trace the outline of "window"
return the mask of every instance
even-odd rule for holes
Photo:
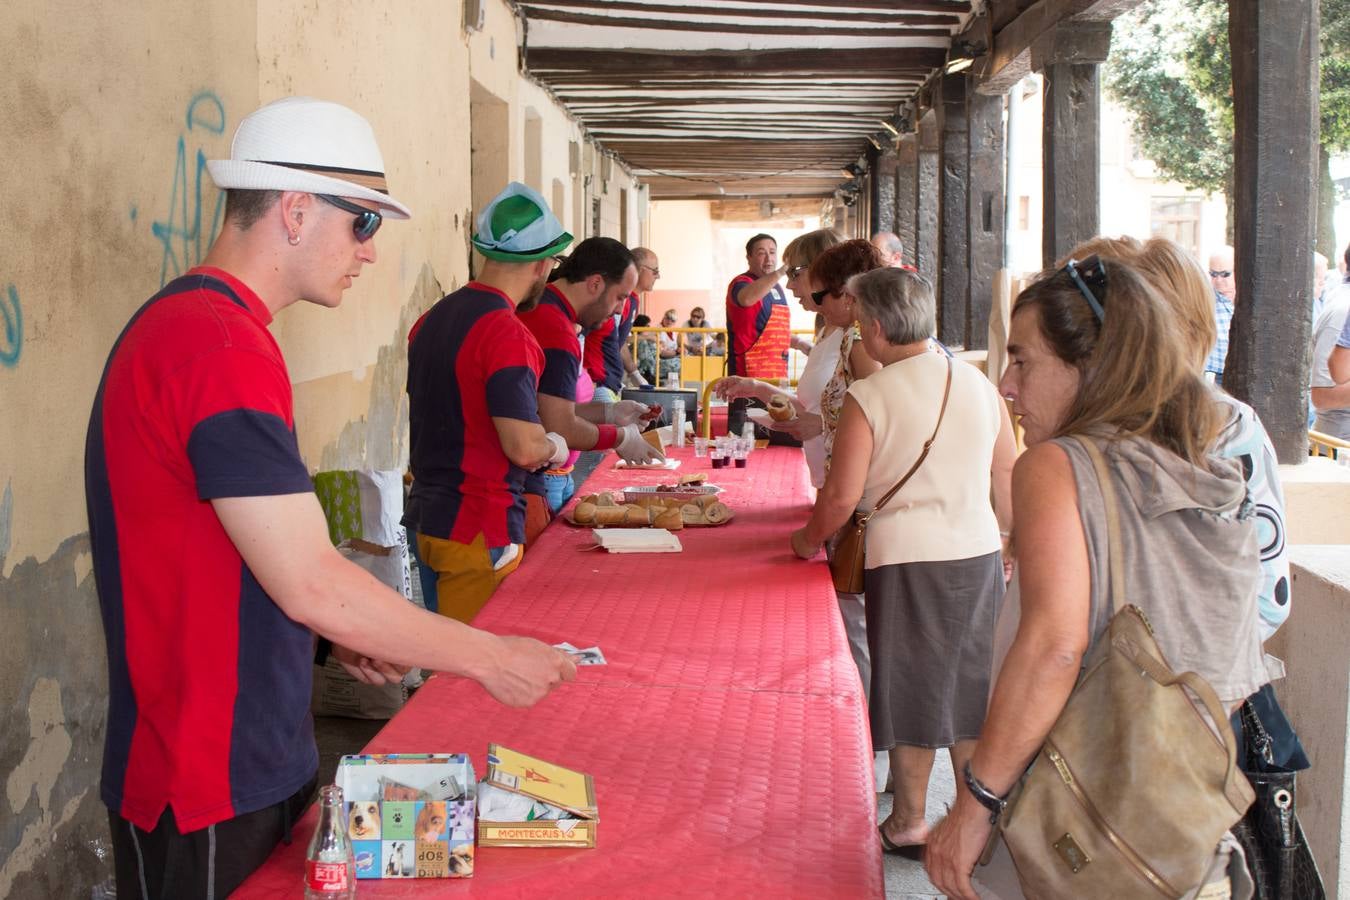
[[[1017,204],[1017,226],[1018,230],[1025,231],[1029,230],[1030,224],[1030,196],[1023,195],[1018,197]]]
[[[1178,198],[1153,198],[1151,205],[1150,230],[1153,235],[1170,239],[1198,258],[1200,251],[1200,232],[1201,204],[1198,199]]]

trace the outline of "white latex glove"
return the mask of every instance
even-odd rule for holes
[[[621,426],[631,425],[636,423],[650,411],[648,405],[632,400],[621,400],[605,406],[605,423]]]
[[[650,382],[638,371],[626,373],[626,378],[631,386],[638,387],[650,386]]]
[[[615,448],[618,455],[627,462],[631,464],[647,464],[664,460],[664,454],[645,440],[635,423],[623,426],[620,430],[621,436]]]
[[[565,462],[570,454],[570,450],[564,438],[557,433],[547,432],[546,437],[554,447],[553,455],[550,457],[549,462],[552,466],[560,466]]]

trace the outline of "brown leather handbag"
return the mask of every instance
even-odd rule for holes
[[[1203,882],[1223,835],[1238,822],[1255,797],[1237,763],[1237,743],[1226,712],[1212,687],[1195,672],[1174,674],[1157,643],[1150,624],[1138,606],[1128,605],[1116,490],[1100,450],[1092,441],[1080,439],[1093,461],[1105,503],[1113,619],[1089,655],[1085,669],[1031,767],[1010,798],[999,824],[1025,895],[1043,900],[1096,897],[1181,897]]]
[[[921,454],[905,475],[880,499],[872,510],[866,513],[854,512],[850,522],[840,529],[834,540],[834,551],[829,562],[832,577],[836,592],[856,594],[864,592],[865,544],[865,533],[868,522],[912,477],[928,456],[944,417],[950,393],[952,378],[952,360],[948,356],[946,382],[940,411],[933,433],[923,446]]]

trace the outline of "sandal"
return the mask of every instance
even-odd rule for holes
[[[925,843],[900,845],[894,844],[886,835],[882,826],[878,824],[878,833],[884,852],[896,854],[915,861],[922,861]]]

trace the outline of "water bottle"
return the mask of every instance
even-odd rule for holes
[[[306,855],[304,900],[352,900],[356,894],[356,875],[353,848],[348,836],[343,813],[343,790],[335,785],[327,785],[320,790],[320,818]]]
[[[683,448],[686,444],[685,435],[685,406],[682,398],[677,398],[677,401],[673,407],[672,412],[673,442],[674,446]]]

